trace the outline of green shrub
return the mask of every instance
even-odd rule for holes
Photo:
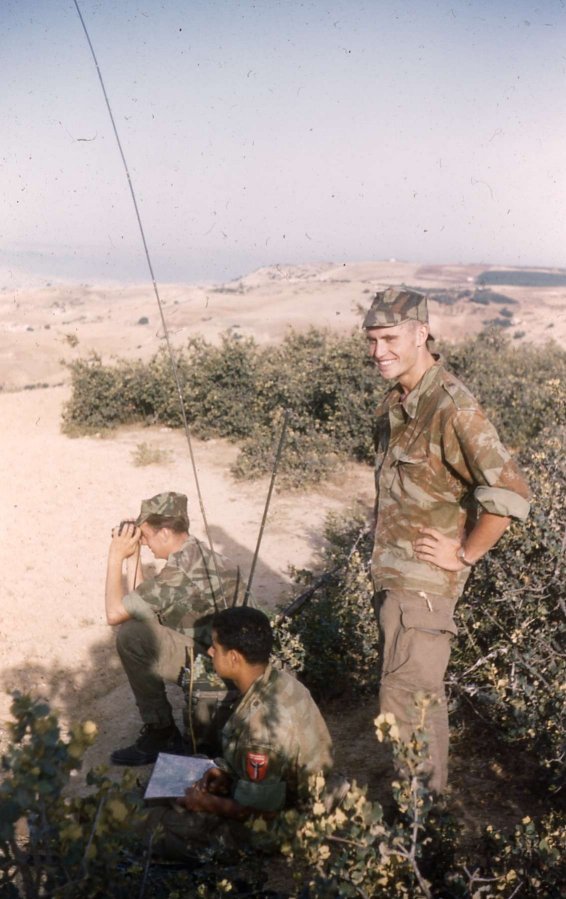
[[[132,792],[133,777],[126,776],[120,785],[112,782],[100,771],[91,773],[87,781],[96,791],[83,799],[66,799],[64,791],[73,772],[80,767],[83,753],[94,737],[96,729],[92,722],[74,727],[67,742],[61,738],[58,723],[46,703],[17,695],[11,708],[16,720],[10,727],[13,743],[1,760],[4,775],[0,790],[0,895],[4,897],[23,896],[29,899],[46,896],[71,897],[104,897],[108,895],[109,873],[112,879],[112,895],[124,899],[131,896],[132,878],[141,883],[142,865],[127,863],[125,852],[132,849],[140,859],[143,855],[132,831],[124,832],[124,821],[132,822],[139,816],[140,804]],[[26,843],[21,837],[23,823],[27,829]]]
[[[194,434],[204,439],[215,436],[246,442],[234,470],[237,477],[256,477],[271,471],[284,410],[289,410],[290,418],[286,447],[280,467],[282,483],[292,486],[323,480],[344,458],[368,459],[371,455],[371,416],[381,388],[372,369],[366,365],[365,345],[361,334],[346,338],[313,329],[303,336],[290,331],[280,346],[259,349],[253,340],[229,333],[222,336],[220,346],[214,347],[196,337],[175,358],[187,418]],[[72,395],[63,413],[63,429],[68,433],[97,430],[135,421],[180,427],[182,422],[178,393],[169,357],[163,348],[149,363],[119,361],[114,367],[104,366],[98,356],[70,363]]]
[[[303,335],[290,331],[280,345],[259,348],[252,339],[244,339],[232,332],[222,335],[220,346],[212,346],[201,338],[194,338],[175,357],[187,418],[194,434],[202,438],[218,436],[243,442],[242,454],[234,466],[236,477],[256,477],[270,472],[285,409],[290,413],[288,440],[280,465],[280,482],[292,487],[323,480],[347,458],[371,463],[374,412],[387,386],[368,362],[364,336],[358,332],[346,337],[313,328]],[[518,449],[529,444],[549,423],[566,424],[566,353],[553,343],[541,348],[524,344],[517,350],[498,327],[462,344],[442,346],[447,364],[478,397],[506,443]],[[178,392],[169,357],[163,348],[147,363],[122,361],[106,367],[96,355],[69,364],[73,392],[63,414],[63,429],[68,433],[95,431],[137,421],[180,427],[182,422]],[[509,325],[510,317],[500,320]]]
[[[478,399],[498,430],[503,442],[509,446],[520,449],[527,446],[548,426],[566,426],[566,353],[556,344],[550,343],[543,347],[524,344],[518,348],[514,347],[508,337],[499,330],[490,330],[459,345],[445,345],[441,348],[448,366],[466,385]]]
[[[287,665],[298,672],[317,696],[326,696],[357,691],[377,690],[378,654],[378,630],[371,606],[373,592],[369,578],[369,560],[371,553],[371,540],[363,513],[358,512],[345,522],[334,516],[329,516],[325,530],[327,546],[324,552],[324,568],[334,574],[329,583],[323,585],[297,615],[289,620],[283,620],[276,628],[277,653]],[[296,582],[308,588],[316,576],[309,571],[296,572]]]
[[[510,838],[488,827],[479,845],[460,846],[458,824],[434,801],[423,780],[423,762],[428,751],[423,726],[427,697],[417,698],[421,721],[408,744],[401,741],[393,715],[380,715],[375,721],[377,740],[389,742],[399,776],[392,786],[397,812],[385,819],[380,804],[368,800],[366,790],[354,784],[339,805],[329,808],[324,778],[313,777],[311,801],[300,808],[285,811],[271,820],[250,819],[250,845],[220,859],[212,849],[196,851],[193,867],[156,867],[151,864],[151,850],[138,841],[135,824],[140,821],[140,800],[131,773],[119,785],[108,780],[102,771],[89,773],[88,782],[93,791],[86,797],[64,799],[63,789],[93,737],[94,725],[74,726],[68,742],[61,739],[57,722],[45,704],[17,696],[13,706],[12,743],[2,761],[6,776],[0,788],[0,895],[6,899],[80,899],[103,899],[110,895],[125,899],[135,895],[141,899],[216,899],[229,894],[281,899],[311,899],[351,897],[453,899],[511,899],[518,894],[531,899],[558,899],[562,895],[566,833],[563,818],[553,812],[539,822],[525,816]],[[278,849],[288,861],[288,887],[278,892],[262,889],[266,879],[264,852]]]
[[[458,609],[461,636],[455,644],[449,679],[454,697],[461,697],[480,715],[489,719],[492,727],[502,739],[532,750],[547,773],[557,778],[563,765],[566,733],[563,713],[566,667],[562,643],[565,614],[563,591],[565,572],[564,544],[566,497],[566,467],[564,457],[565,430],[540,436],[535,447],[524,452],[519,460],[531,485],[533,498],[531,514],[524,525],[515,524],[485,559],[475,566]]]
[[[170,453],[156,446],[152,446],[146,442],[140,442],[132,453],[132,458],[133,464],[137,467],[143,467],[156,464],[161,465],[168,464],[171,460]]]
[[[103,366],[100,356],[93,354],[85,360],[78,360],[69,364],[72,378],[73,393],[63,412],[63,429],[68,432],[101,430],[140,420],[153,413],[153,398],[155,387],[151,377],[151,369],[140,362],[119,361],[114,367]]]
[[[153,864],[151,844],[145,845],[138,834],[145,814],[135,771],[126,772],[120,783],[112,782],[101,767],[87,774],[88,795],[70,798],[65,795],[71,775],[79,768],[85,750],[93,741],[97,729],[92,722],[73,726],[68,740],[61,737],[57,719],[45,702],[17,695],[12,705],[11,744],[2,759],[3,780],[0,786],[0,896],[5,899],[106,899],[110,896],[123,899],[217,899],[245,885],[247,894],[261,896],[259,886],[263,879],[262,862],[244,851],[237,853],[233,863],[219,864],[216,846],[195,850],[194,867],[158,866]]]
[[[558,899],[562,896],[566,834],[563,818],[553,813],[538,822],[525,818],[510,837],[488,827],[479,844],[461,848],[457,822],[439,805],[433,807],[431,795],[423,782],[422,772],[427,746],[422,726],[417,727],[409,744],[401,743],[394,717],[388,713],[375,719],[377,739],[391,743],[396,767],[403,774],[392,784],[397,811],[392,819],[385,820],[381,806],[368,800],[366,790],[353,783],[347,796],[338,807],[329,810],[325,798],[325,785],[322,778],[315,778],[313,800],[305,809],[285,811],[269,828],[263,821],[254,823],[255,838],[260,846],[276,841],[295,872],[295,889],[291,895],[305,899],[343,899],[348,897],[446,899],[510,899],[518,895],[533,899]],[[426,699],[418,701],[424,711]]]
[[[236,440],[250,436],[259,416],[258,384],[259,350],[252,338],[244,339],[232,333],[222,335],[220,347],[211,346],[200,338],[191,339],[186,355],[182,354],[186,367],[183,392],[188,419],[196,434],[204,439],[215,436],[226,437]]]

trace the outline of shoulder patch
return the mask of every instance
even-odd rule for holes
[[[246,757],[246,773],[250,780],[256,782],[260,782],[264,780],[268,771],[268,765],[269,759],[267,753],[263,752],[254,752],[248,751]]]

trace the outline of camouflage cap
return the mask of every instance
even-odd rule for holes
[[[187,529],[189,524],[188,511],[187,507],[188,503],[186,495],[174,492],[164,492],[142,501],[140,513],[135,523],[138,527],[145,522],[150,516],[155,515],[178,518],[184,518],[187,522]]]
[[[384,291],[376,293],[371,306],[364,319],[362,327],[366,329],[384,327],[392,327],[408,320],[413,320],[425,323],[429,322],[426,296],[404,287],[398,288],[390,287]]]

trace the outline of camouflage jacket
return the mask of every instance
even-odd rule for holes
[[[473,396],[461,382],[446,370],[440,362],[436,362],[424,375],[419,383],[403,400],[399,384],[390,390],[378,410],[375,436],[376,458],[376,533],[372,561],[372,575],[375,589],[395,588],[429,592],[453,598],[459,596],[470,571],[449,572],[414,557],[413,543],[422,527],[432,527],[452,538],[462,539],[473,523],[478,510],[523,519],[528,515],[530,492],[526,481]]]
[[[123,603],[131,618],[144,619],[157,617],[161,624],[192,637],[202,648],[210,645],[210,620],[214,612],[231,606],[236,595],[240,604],[244,591],[244,586],[241,582],[239,569],[232,565],[227,559],[216,552],[216,560],[224,591],[217,576],[210,548],[190,535],[180,550],[171,554],[161,572],[154,577],[141,582],[136,589],[124,597]]]
[[[266,671],[255,681],[244,695],[224,727],[222,735],[223,757],[217,763],[232,776],[234,782],[232,797],[243,806],[272,811],[293,805],[308,794],[308,780],[310,775],[328,772],[332,766],[332,745],[330,735],[320,712],[308,690],[289,674],[268,665]]]

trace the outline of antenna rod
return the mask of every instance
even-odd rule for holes
[[[207,537],[211,552],[215,571],[224,601],[226,603],[224,585],[219,573],[217,558],[209,528],[200,487],[187,416],[179,376],[178,368],[176,363],[160,296],[155,277],[143,226],[132,181],[108,97],[95,51],[80,9],[77,0],[73,0],[80,20],[94,61],[116,141],[125,171],[131,196],[133,203],[154,292],[157,302],[176,387],[184,429],[187,441],[199,503]],[[213,600],[216,608],[216,599],[213,592]]]
[[[267,517],[277,471],[281,457],[284,445],[289,417],[289,409],[285,409],[284,418],[277,451],[273,466],[271,478],[262,520],[255,551],[251,566],[249,578],[243,601],[245,607],[248,603],[249,597],[254,574]]]

